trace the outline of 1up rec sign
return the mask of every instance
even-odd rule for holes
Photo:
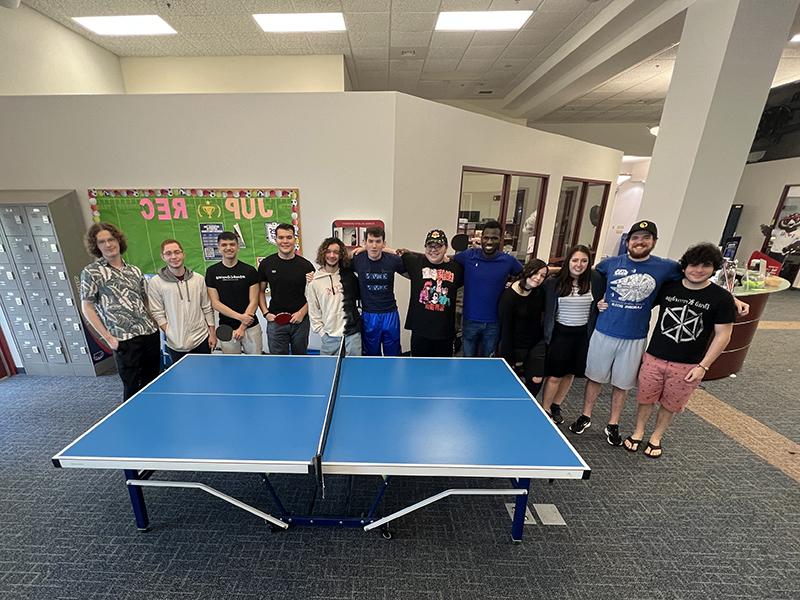
[[[217,237],[221,231],[232,231],[238,236],[240,244],[239,259],[254,266],[263,258],[276,252],[275,227],[280,223],[291,223],[296,229],[298,251],[300,243],[299,190],[295,188],[271,189],[219,189],[174,188],[168,189],[88,190],[89,201],[95,222],[103,221],[113,223],[127,235],[128,249],[124,257],[127,262],[137,265],[146,273],[154,273],[164,265],[160,255],[160,243],[166,239],[177,239],[182,245],[186,254],[186,264],[194,270],[204,274],[206,267],[221,259],[217,250]]]

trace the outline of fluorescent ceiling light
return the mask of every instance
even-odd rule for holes
[[[623,183],[631,179],[632,176],[629,174],[620,174],[617,179],[617,185],[621,185]]]
[[[800,34],[795,34],[790,40],[790,42],[800,42]]]
[[[435,28],[439,31],[494,31],[519,30],[534,12],[530,10],[521,10],[517,11],[472,11],[440,12]]]
[[[265,32],[313,32],[342,31],[346,30],[343,13],[339,12],[330,12],[326,13],[290,13],[268,14],[253,14],[254,19]]]
[[[656,136],[658,135],[660,127],[658,125],[649,128],[649,131],[651,135]]]
[[[159,15],[132,15],[128,16],[105,16],[83,17],[72,17],[75,22],[96,34],[104,36],[136,36],[176,34],[177,32],[165,21]]]

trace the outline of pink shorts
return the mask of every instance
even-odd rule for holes
[[[687,382],[684,379],[691,369],[697,365],[665,361],[645,352],[638,376],[638,382],[637,403],[642,404],[653,404],[658,402],[666,409],[674,413],[682,412],[687,404],[692,393],[701,381]]]

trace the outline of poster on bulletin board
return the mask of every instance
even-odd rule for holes
[[[165,265],[160,255],[160,243],[166,239],[177,239],[185,249],[185,265],[203,275],[207,267],[221,259],[217,247],[217,236],[223,231],[232,231],[238,236],[240,246],[239,259],[254,266],[263,258],[277,252],[275,229],[279,223],[291,223],[295,228],[298,252],[300,248],[299,190],[295,188],[269,189],[219,189],[174,188],[170,189],[134,189],[122,190],[92,189],[88,191],[90,206],[95,222],[105,221],[114,224],[124,232],[128,241],[128,249],[124,256],[126,261],[139,267],[145,273],[154,273]]]

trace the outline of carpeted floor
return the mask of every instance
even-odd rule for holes
[[[425,599],[499,599],[567,598],[796,599],[800,565],[800,485],[689,411],[680,416],[664,441],[665,457],[656,461],[609,446],[601,432],[609,398],[601,397],[592,429],[570,439],[594,470],[589,481],[536,482],[529,503],[556,503],[568,526],[527,525],[523,544],[509,542],[510,521],[500,497],[451,498],[396,522],[392,541],[358,530],[299,528],[273,534],[260,519],[194,490],[145,490],[153,530],[137,533],[121,473],[53,468],[49,458],[117,404],[121,387],[116,377],[62,379],[22,376],[0,382],[0,599],[254,599],[258,598]],[[796,377],[800,338],[796,332],[759,331],[746,366],[738,378],[706,384],[706,390],[797,442],[800,435]],[[183,474],[177,476],[202,481],[260,508],[273,508],[257,475]],[[396,478],[385,499],[385,513],[464,481]],[[278,476],[274,481],[290,505],[301,506],[310,499],[310,482],[299,476]],[[800,314],[800,294],[776,296],[768,306],[766,319],[789,320]],[[333,491],[320,509],[335,512],[344,502],[347,478],[328,478]],[[355,482],[353,504],[367,503],[379,478],[362,478]],[[565,409],[568,422],[577,413],[583,385],[572,392]],[[629,432],[635,406],[629,401],[622,429]]]

